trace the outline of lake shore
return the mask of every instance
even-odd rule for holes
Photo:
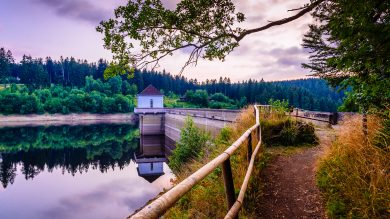
[[[137,122],[137,118],[134,113],[103,114],[80,113],[80,114],[72,113],[74,114],[46,114],[38,115],[40,114],[18,115],[0,115],[0,127],[37,126],[48,126],[71,125],[82,125],[103,124],[107,123],[112,124],[118,124],[129,123],[134,124]]]

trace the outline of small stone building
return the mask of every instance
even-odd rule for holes
[[[137,108],[163,108],[163,94],[161,94],[161,92],[152,85],[148,85],[143,91],[137,95],[138,104]]]

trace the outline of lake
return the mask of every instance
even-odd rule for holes
[[[6,219],[31,218],[35,219],[70,218],[125,218],[171,185],[171,181],[174,177],[166,163],[164,144],[164,136],[139,136],[139,132],[136,126],[127,124],[99,124],[87,126],[45,126],[23,127],[0,127],[0,219]]]

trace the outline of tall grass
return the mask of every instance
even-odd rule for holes
[[[165,218],[223,218],[227,212],[227,206],[221,168],[219,166],[214,172],[205,178],[202,182],[197,185],[188,193],[178,201],[178,203],[165,214]],[[188,163],[178,172],[177,181],[181,181],[220,154],[245,132],[249,128],[255,124],[255,117],[253,107],[245,109],[239,116],[238,122],[225,127],[211,145],[206,147],[202,157],[195,159]],[[248,163],[246,159],[247,150],[246,141],[242,145],[231,158],[231,162],[234,182],[236,193],[238,193],[246,172]],[[252,148],[257,144],[257,133],[253,132]],[[254,170],[253,176],[259,175],[260,168]],[[257,159],[259,160],[261,156],[261,152]],[[248,189],[247,193],[252,193]],[[245,209],[242,214],[246,214]]]
[[[368,119],[369,134],[366,138],[363,134],[361,118],[356,117],[352,117],[341,126],[337,140],[328,149],[323,157],[319,162],[317,177],[317,182],[319,186],[324,193],[327,203],[327,213],[332,218],[390,218],[390,192],[389,169],[390,165],[389,142],[383,141],[389,138],[389,133],[382,132],[383,128],[379,119],[374,117]]]

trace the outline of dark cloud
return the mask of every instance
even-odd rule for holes
[[[300,66],[303,61],[304,63],[304,59],[303,59],[299,57],[281,57],[283,58],[279,58],[277,61],[278,64],[284,66],[291,66],[298,67]]]
[[[97,25],[101,21],[110,17],[111,11],[106,9],[100,8],[86,0],[36,0],[36,1],[45,5],[53,9],[58,15],[75,19],[81,20]]]
[[[278,48],[270,50],[268,53],[269,54],[273,56],[283,56],[298,55],[302,55],[307,53],[302,49],[304,48],[300,48],[293,46],[295,47],[285,48]]]

